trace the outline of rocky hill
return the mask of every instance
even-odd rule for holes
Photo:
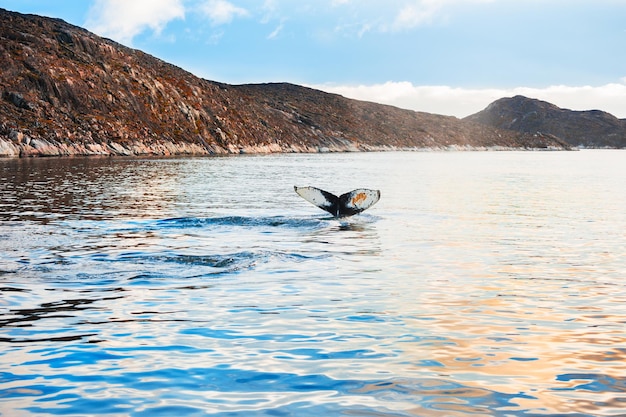
[[[560,108],[547,102],[520,96],[509,98],[503,98],[494,102],[481,112],[469,116],[464,120],[478,122],[493,127],[514,130],[519,132],[534,133],[538,132],[555,136],[574,146],[598,148],[626,148],[626,119],[619,119],[608,113],[599,110],[581,111],[574,111]]]
[[[568,145],[548,135],[522,133],[495,128],[479,123],[354,100],[291,84],[230,85],[205,80],[137,50],[131,49],[59,20],[0,10],[0,156],[75,155],[156,155],[291,152],[311,152],[421,148],[474,148],[497,147],[528,148],[561,148]]]

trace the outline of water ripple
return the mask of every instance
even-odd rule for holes
[[[626,294],[624,286],[626,227],[626,171],[622,152],[553,153],[376,153],[225,158],[124,158],[0,160],[0,415],[5,416],[264,416],[541,417],[614,417],[623,415],[626,404],[624,368],[626,361]],[[382,189],[383,200],[366,213],[338,221],[303,201],[293,192],[293,183],[318,185],[330,189],[369,186]]]
[[[281,216],[257,217],[233,216],[225,216],[223,217],[215,217],[201,218],[191,217],[166,219],[157,221],[155,225],[156,228],[179,228],[183,229],[192,228],[202,228],[216,226],[255,227],[268,227],[301,228],[312,229],[324,227],[324,222],[320,219],[308,217],[303,218]]]

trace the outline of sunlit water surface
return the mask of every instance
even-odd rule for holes
[[[626,152],[616,151],[582,151],[578,152],[380,153],[172,159],[42,159],[0,160],[0,415],[8,417],[68,415],[83,416],[606,416],[626,416]],[[338,221],[296,196],[292,185],[313,185],[338,193],[361,187],[381,189],[382,201],[363,214]]]

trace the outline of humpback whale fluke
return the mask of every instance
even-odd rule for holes
[[[301,187],[293,186],[296,193],[309,202],[318,207],[330,213],[336,217],[343,217],[355,215],[367,209],[380,200],[380,190],[357,189],[342,195],[338,197],[332,193],[313,187]]]

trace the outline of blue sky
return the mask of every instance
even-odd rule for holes
[[[391,104],[416,110],[463,117],[482,109],[495,99],[520,94],[549,101],[559,106],[576,110],[600,109],[626,119],[626,0],[214,0],[0,0],[0,7],[15,11],[57,17],[158,57],[208,79],[227,83],[272,82],[284,81],[309,86],[355,98]]]

